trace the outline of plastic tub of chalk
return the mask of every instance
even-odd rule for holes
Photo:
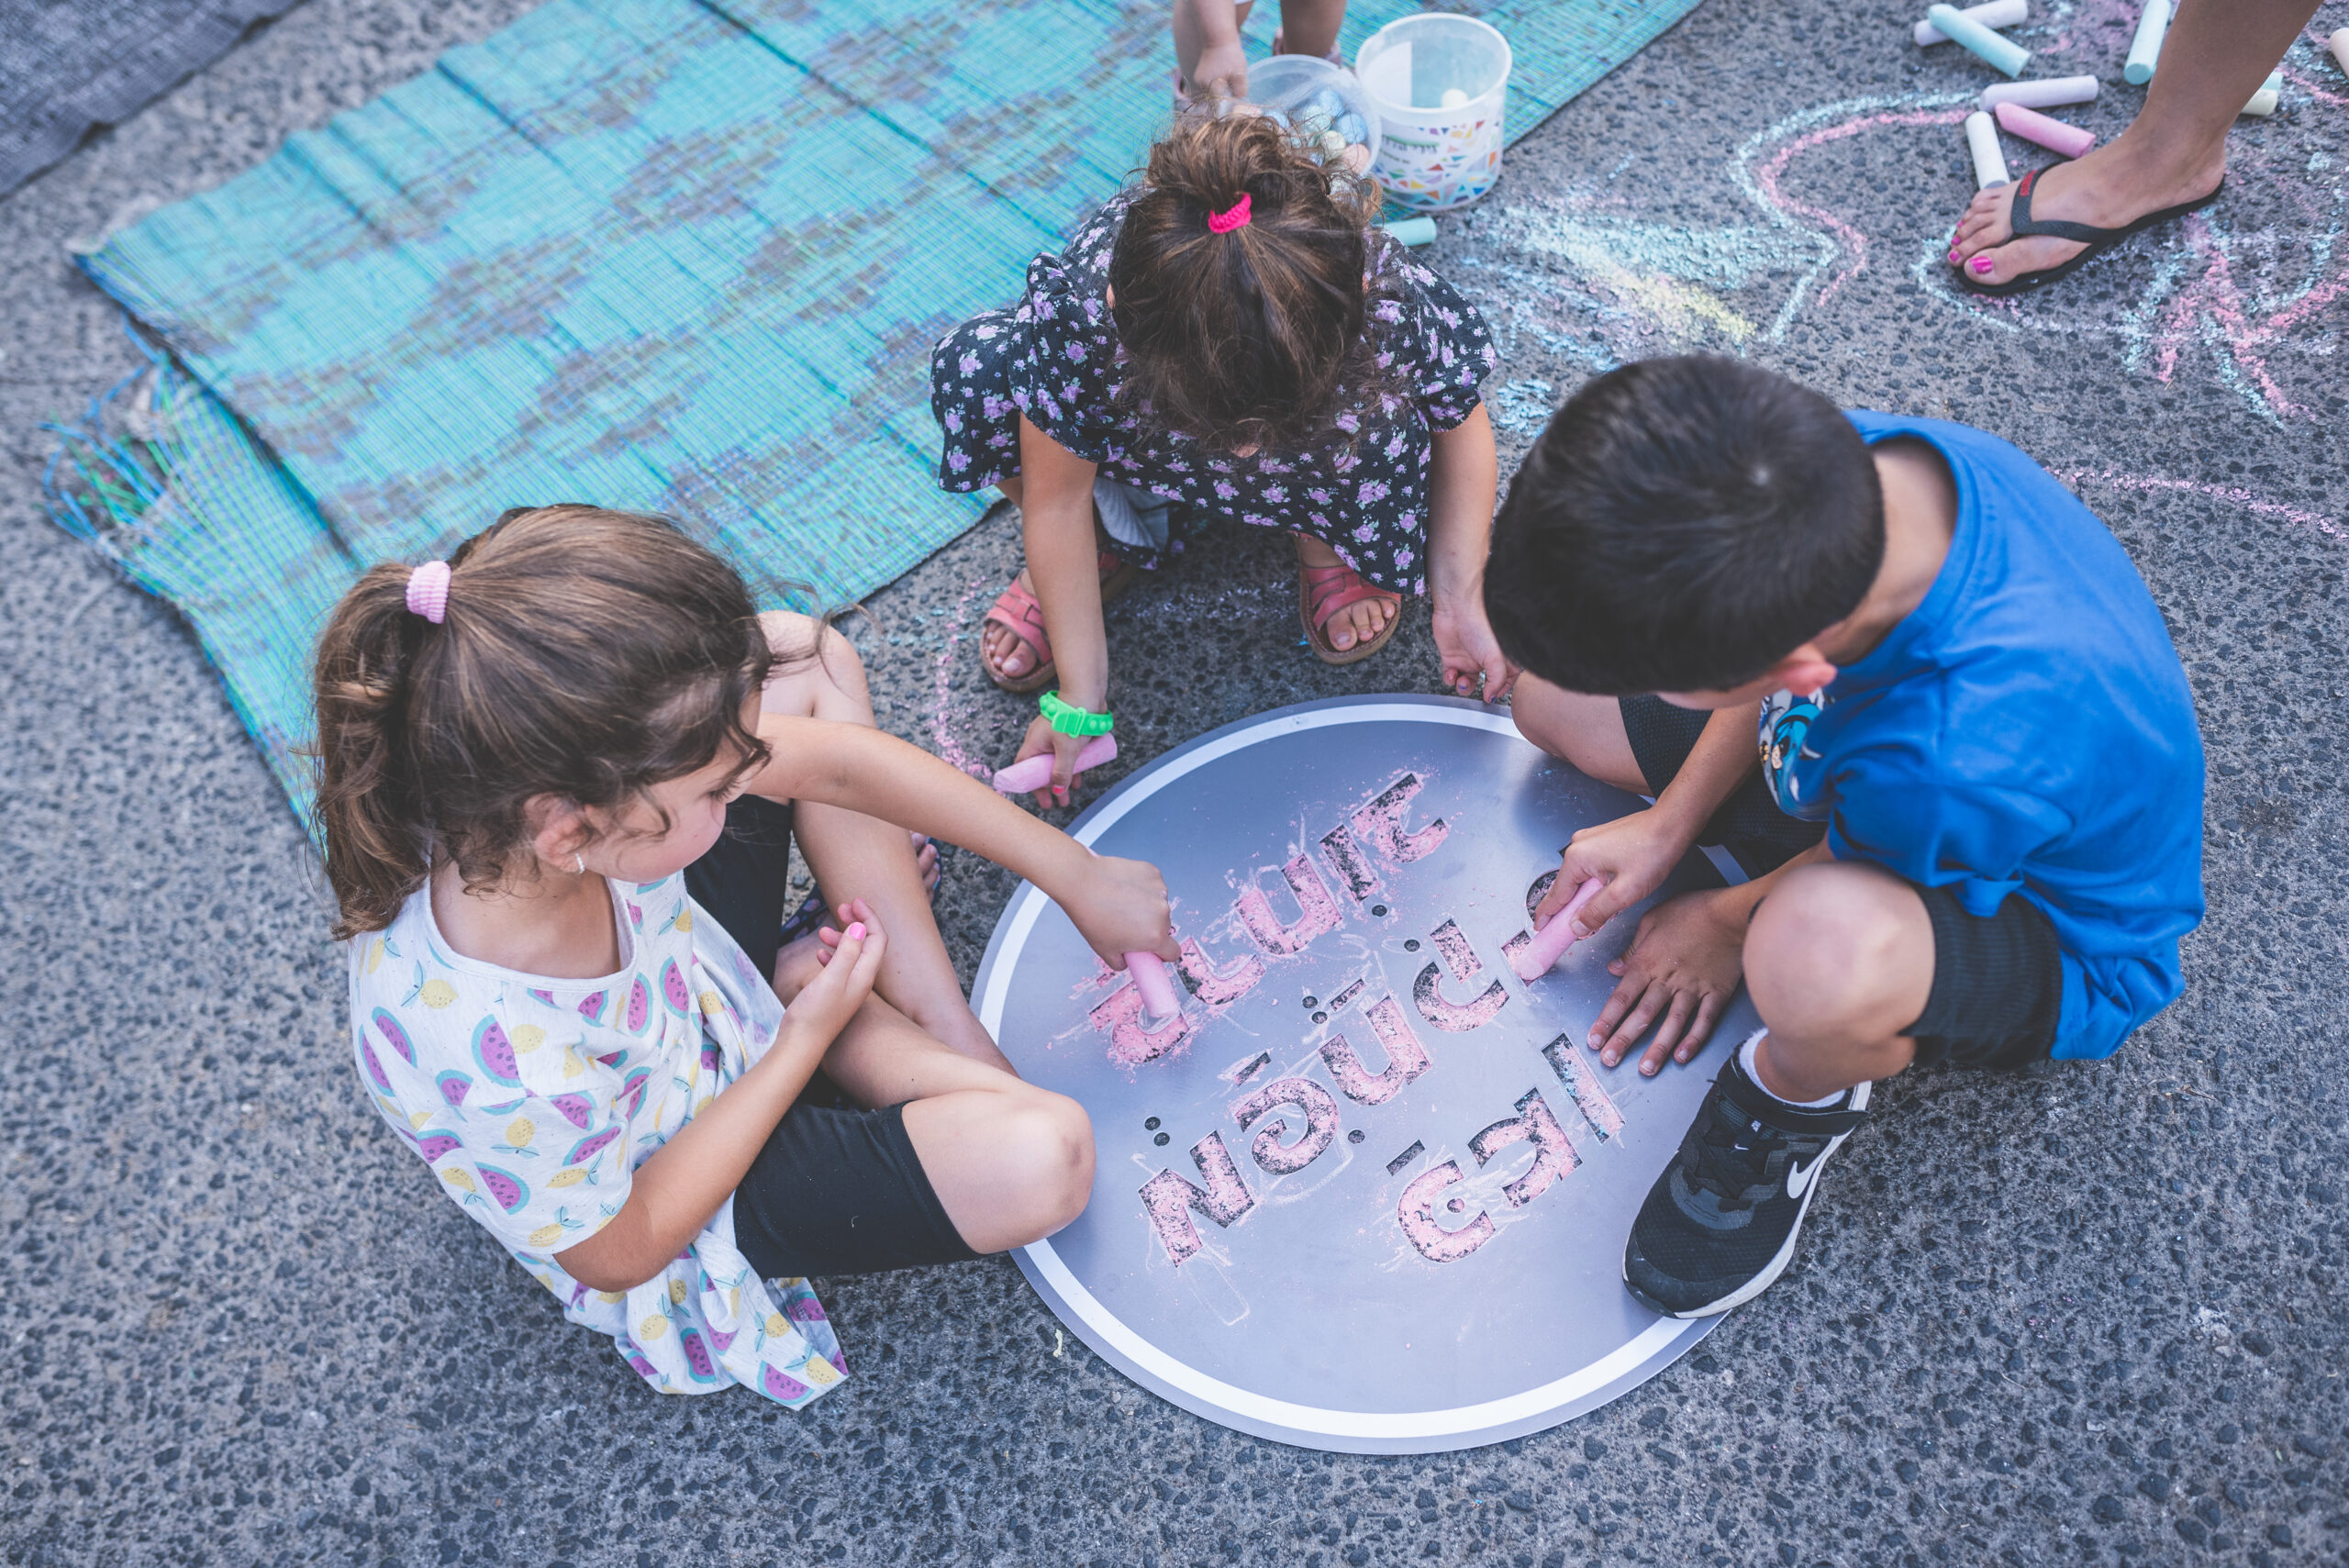
[[[1248,103],[1277,117],[1303,139],[1319,144],[1326,159],[1339,160],[1355,174],[1366,173],[1375,163],[1383,142],[1379,111],[1355,74],[1323,59],[1286,53],[1250,64]]]
[[[1499,177],[1503,145],[1505,101],[1513,56],[1501,32],[1482,20],[1447,13],[1429,12],[1404,17],[1379,29],[1355,54],[1355,72],[1378,109],[1384,141],[1375,167],[1385,193],[1396,205],[1416,212],[1445,211],[1476,200],[1490,191]]]

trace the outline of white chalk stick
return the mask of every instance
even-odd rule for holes
[[[2143,6],[2124,66],[2124,79],[2132,85],[2143,85],[2151,80],[2154,72],[2163,40],[2173,12],[2172,0],[2143,0]]]
[[[2332,32],[2328,41],[2328,49],[2344,74],[2349,74],[2349,28],[2343,28]]]
[[[1002,769],[993,776],[992,784],[998,792],[1009,795],[1030,793],[1047,787],[1052,781],[1054,758],[1051,753],[1042,753]],[[1114,736],[1105,735],[1088,740],[1077,753],[1074,771],[1080,773],[1114,759],[1119,752]]]
[[[2254,95],[2240,112],[2243,115],[2259,117],[2266,117],[2274,115],[2279,106],[2280,95],[2277,89],[2264,87]]]
[[[1547,973],[1576,939],[1572,925],[1583,909],[1606,885],[1600,878],[1589,878],[1580,886],[1567,905],[1534,934],[1531,942],[1512,957],[1512,966],[1520,980],[1529,984]]]
[[[1141,993],[1147,1018],[1159,1020],[1171,1018],[1180,1013],[1180,1001],[1165,964],[1154,952],[1134,951],[1125,954],[1129,972]]]
[[[2013,103],[2028,108],[2043,108],[2091,102],[2098,96],[2099,82],[2092,74],[2070,77],[1995,83],[1982,90],[1979,106],[1986,111],[1994,112],[1998,103]]]
[[[1987,28],[1998,28],[2018,25],[2028,18],[2028,0],[1986,0],[1986,3],[1965,6],[1960,11],[1961,15]],[[1947,41],[1947,38],[1929,20],[1920,20],[1913,27],[1913,37],[1918,47],[1928,47]]]
[[[1997,124],[1991,116],[1977,110],[1967,116],[1965,125],[1978,189],[1988,189],[2009,183],[2010,178],[1998,140]]]
[[[2096,137],[2085,128],[2069,125],[2019,105],[2009,103],[1998,105],[1994,114],[1999,127],[2009,133],[2048,149],[2068,159],[2079,158],[2095,144]]]
[[[1936,4],[1929,8],[1928,17],[1941,33],[2009,78],[2019,78],[2032,52],[1945,4]]]

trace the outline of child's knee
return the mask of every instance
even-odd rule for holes
[[[1753,916],[1743,951],[1747,982],[1757,1009],[1775,1029],[1811,1030],[1862,1018],[1875,1018],[1917,985],[1920,977],[1929,986],[1932,950],[1930,922],[1915,890],[1900,879],[1873,867],[1850,862],[1797,867],[1765,898]]]
[[[1084,1210],[1091,1193],[1095,1162],[1095,1145],[1088,1116],[1074,1099],[1049,1091],[1030,1090],[1008,1118],[1004,1132],[1004,1146],[1021,1162],[1020,1180],[1029,1200],[1025,1206],[1037,1238],[1050,1234],[1074,1220]]]

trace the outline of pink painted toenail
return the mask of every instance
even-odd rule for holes
[[[1976,256],[1971,263],[1972,270],[1978,275],[1988,275],[1995,268],[1995,263],[1992,259],[1987,256]]]
[[[1957,264],[1961,259],[1958,251],[1954,247],[1948,253],[1947,261],[1953,265]]]

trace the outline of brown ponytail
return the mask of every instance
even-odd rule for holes
[[[1369,323],[1375,290],[1365,283],[1372,225],[1380,206],[1376,185],[1326,164],[1298,138],[1261,115],[1237,114],[1219,118],[1187,117],[1152,149],[1141,190],[1130,204],[1108,265],[1114,317],[1127,359],[1123,397],[1157,425],[1189,435],[1216,450],[1295,450],[1329,436],[1338,417],[1387,388]],[[1210,228],[1209,217],[1229,211],[1244,194],[1250,200],[1249,221],[1224,233]]]
[[[314,817],[339,907],[338,940],[386,928],[429,873],[434,854],[453,860],[469,887],[495,884],[527,841],[526,805],[540,795],[608,811],[640,798],[649,785],[696,772],[729,752],[748,768],[764,761],[767,749],[740,721],[744,702],[764,684],[773,658],[746,587],[729,566],[663,519],[575,505],[513,509],[455,551],[445,619],[437,625],[406,607],[408,565],[374,566],[340,600],[317,647],[314,676],[320,783]]]

